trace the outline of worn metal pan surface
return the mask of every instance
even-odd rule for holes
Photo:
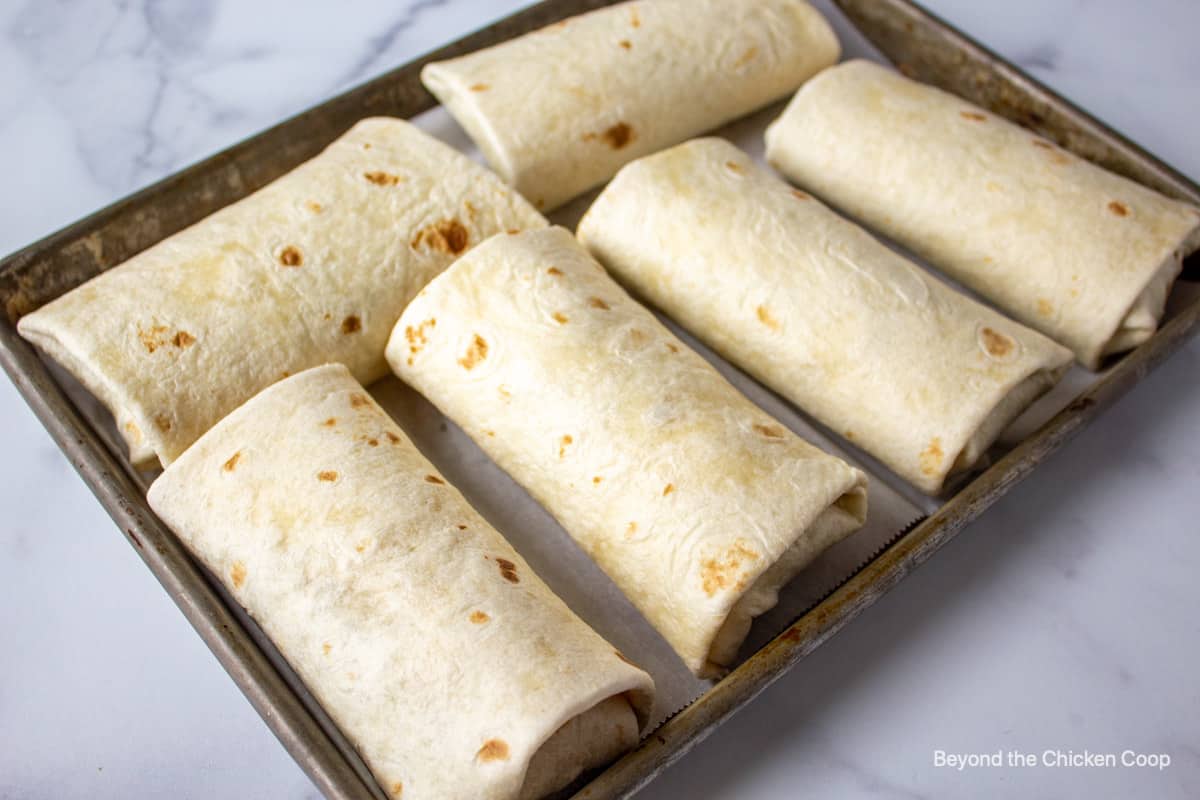
[[[360,119],[372,115],[413,116],[435,105],[417,77],[423,64],[493,44],[613,0],[547,0],[320,105],[120,201],[0,261],[0,362],[60,447],[177,604],[279,739],[327,797],[342,800],[380,796],[359,758],[301,688],[293,684],[257,631],[208,579],[145,503],[145,482],[87,421],[33,349],[15,334],[19,317],[171,234],[264,185],[316,153]],[[1199,299],[1173,316],[1152,338],[1122,360],[1064,410],[951,497],[929,518],[902,532],[840,586],[698,700],[666,722],[631,753],[594,778],[574,796],[595,800],[630,796],[919,565],[1181,345],[1200,325]],[[1169,195],[1200,204],[1198,186],[978,44],[906,0],[834,0],[862,33],[907,74],[951,91],[1048,136],[1074,152]],[[1196,255],[1184,272],[1194,272]]]

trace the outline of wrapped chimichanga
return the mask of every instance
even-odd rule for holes
[[[815,72],[837,61],[841,47],[826,20],[803,0],[758,0],[752,3],[723,0],[639,0],[590,12],[466,56],[425,66],[421,79],[475,141],[493,169],[542,210],[552,209],[612,176],[622,164],[718,126],[789,94]]]
[[[768,160],[790,178],[903,245],[1017,318],[1071,348],[1082,364],[1095,370],[1106,355],[1128,350],[1150,337],[1156,328],[1183,256],[1200,246],[1200,211],[1103,169],[1022,128],[946,92],[910,80],[892,70],[866,61],[851,61],[827,70],[804,86],[766,133]]]
[[[1070,363],[1072,354],[1052,341],[955,292],[818,202],[756,166],[742,151],[722,139],[698,139],[627,165],[604,190],[579,225],[579,239],[612,273],[732,361],[927,492],[937,492],[948,475],[970,467],[1008,423],[1054,383]]]
[[[536,798],[568,784],[584,769],[607,762],[636,743],[652,698],[653,682],[568,609],[511,547],[432,466],[341,365],[325,365],[297,374],[266,389],[220,422],[179,457],[150,487],[149,504],[257,621],[359,752],[389,795],[396,798]]]
[[[864,474],[807,443],[756,407],[621,289],[563,228],[553,228],[492,238],[429,284],[405,310],[388,344],[387,359],[397,373],[458,423],[493,459],[545,506],[659,631],[697,675],[713,676],[731,663],[754,617],[776,604],[778,590],[823,549],[860,527],[867,511]]]
[[[461,253],[498,231],[546,225],[539,214],[495,176],[447,146],[399,119],[377,118],[362,121],[316,157],[243,200],[220,210],[19,320],[19,332],[74,374],[113,414],[136,463],[159,459],[165,466],[212,425],[259,390],[286,375],[327,362],[345,363],[360,382],[369,383],[388,372],[382,352],[392,326],[411,297]]]

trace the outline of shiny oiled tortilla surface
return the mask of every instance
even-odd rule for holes
[[[150,505],[256,620],[363,757],[390,797],[414,800],[534,798],[568,783],[582,769],[604,763],[635,744],[653,692],[653,682],[568,609],[510,546],[430,464],[341,364],[310,369],[264,390],[205,434],[156,480],[149,491]]]
[[[389,342],[386,356],[393,369],[465,430],[507,472],[549,510],[632,601],[698,675],[716,675],[729,664],[753,617],[774,604],[778,588],[826,547],[860,526],[865,516],[865,475],[805,442],[754,405],[624,292],[563,228],[495,236],[429,284],[405,310]]]
[[[865,61],[850,61],[826,70],[804,86],[766,133],[768,159],[790,178],[873,228],[893,238],[1018,319],[1071,348],[1081,364],[1095,370],[1105,355],[1128,350],[1153,335],[1183,256],[1200,246],[1200,210],[1169,198],[1097,166],[1028,131],[951,94],[911,80],[890,69]]]
[[[1015,416],[1056,381],[1072,359],[1068,349],[947,287],[814,199],[755,165],[747,155],[723,139],[695,140],[625,166],[599,197],[579,225],[579,240],[616,276],[735,363],[927,492],[938,492],[949,473],[970,467]]]
[[[422,80],[476,142],[492,167],[540,209],[550,210],[612,176],[622,164],[721,125],[791,93],[815,72],[837,61],[841,48],[827,21],[803,0],[639,0],[596,10],[463,57],[430,64],[422,71]]]
[[[327,362],[345,363],[360,382],[368,383],[387,373],[382,352],[392,325],[415,292],[463,252],[497,231],[545,225],[540,215],[493,174],[402,120],[386,118],[364,119],[316,157],[244,199],[217,212],[19,320],[19,332],[62,364],[111,410],[136,462],[158,458],[165,466],[214,423],[258,391],[286,375]]]

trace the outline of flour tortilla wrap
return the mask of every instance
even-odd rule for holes
[[[475,141],[493,169],[542,210],[552,209],[612,176],[623,163],[709,130],[789,94],[817,71],[837,61],[841,47],[826,20],[803,0],[759,0],[753,3],[724,0],[642,0],[597,10],[460,58],[426,65],[421,79]]]
[[[1105,356],[1135,347],[1154,333],[1183,256],[1200,246],[1200,210],[1168,198],[1069,153],[1046,140],[946,92],[910,80],[891,70],[866,61],[851,61],[827,70],[805,86],[766,132],[768,159],[783,173],[866,224],[897,241],[1020,320],[1071,348],[1082,365],[1096,370]]]
[[[174,235],[19,320],[19,332],[65,367],[111,410],[137,464],[158,458],[165,466],[223,416],[278,378],[327,362],[345,363],[360,382],[369,383],[388,372],[382,353],[391,327],[410,298],[460,253],[497,231],[545,225],[540,215],[496,177],[447,146],[399,119],[377,118],[363,120],[319,155],[257,192]]]
[[[865,475],[803,441],[751,403],[619,287],[563,228],[493,237],[430,284],[405,310],[388,344],[387,356],[392,368],[458,424],[549,511],[626,594],[697,675],[716,676],[731,663],[753,617],[776,604],[778,589],[821,551],[863,524],[866,510]]]
[[[432,466],[341,365],[326,365],[278,382],[236,410],[196,442],[155,481],[148,494],[151,506],[257,621],[364,758],[386,792],[394,798],[534,798],[567,784],[583,769],[607,762],[636,743],[653,691],[653,682],[571,612],[509,545]]]
[[[839,434],[866,450],[923,491],[937,493],[948,475],[970,467],[1011,420],[1056,381],[1072,360],[1069,350],[950,289],[802,191],[791,189],[725,140],[712,138],[695,140],[625,166],[579,223],[579,239],[612,273],[721,353]]]

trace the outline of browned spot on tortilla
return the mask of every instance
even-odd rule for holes
[[[1045,316],[1051,316],[1054,310],[1053,306],[1049,300],[1044,298],[1039,298],[1037,301],[1037,310],[1040,315]]]
[[[456,526],[458,530],[463,531],[467,530],[468,526],[464,524],[459,524]]]
[[[519,234],[522,232],[521,229],[512,228],[514,229],[507,229],[506,234],[511,236]]]
[[[362,326],[360,318],[355,315],[349,315],[342,321],[341,326],[342,333],[345,335],[350,335],[360,331]]]
[[[373,184],[380,186],[393,186],[398,184],[402,179],[400,176],[382,171],[372,171],[363,173],[363,177]]]
[[[601,136],[606,143],[613,149],[621,149],[631,142],[634,137],[634,132],[631,126],[624,122],[619,122],[605,130]]]
[[[406,362],[411,366],[413,363],[413,358],[428,342],[428,337],[425,329],[435,327],[437,321],[435,317],[421,322],[415,329],[411,326],[406,326],[405,335],[409,348],[409,355]]]
[[[482,611],[476,610],[469,617],[470,621],[475,624],[482,624],[489,621],[490,617],[488,614]]]
[[[401,798],[403,791],[403,784],[401,781],[397,781],[392,784],[391,789],[391,794],[396,798]]]
[[[784,429],[777,425],[773,424],[754,423],[752,427],[755,431],[768,438],[779,439],[783,438],[785,435]]]
[[[386,431],[385,435],[392,444],[398,444],[401,440],[399,436],[390,431]]]
[[[609,310],[610,308],[609,304],[602,299],[597,297],[589,297],[588,303],[591,307],[603,310]]]
[[[796,189],[792,189],[792,195],[796,198],[802,200],[809,200],[810,196],[806,193],[800,190]]]
[[[326,470],[318,472],[317,476],[320,481],[329,482],[337,481],[338,475],[336,471],[329,470]]]
[[[980,113],[973,111],[960,111],[960,114],[963,118],[975,121],[986,121],[987,117]]]
[[[1127,216],[1129,212],[1127,207],[1123,204],[1117,201],[1112,201],[1108,203],[1108,209],[1114,214],[1121,217]]]
[[[506,559],[501,558],[497,558],[496,562],[503,578],[512,583],[519,583],[519,578],[516,571],[516,565],[512,562]]]
[[[739,580],[742,564],[749,561],[755,561],[761,558],[759,554],[745,545],[740,539],[722,556],[705,559],[701,563],[702,588],[710,598],[719,591],[736,585]]]
[[[300,267],[303,263],[303,256],[300,250],[294,246],[288,245],[280,251],[278,258],[281,265],[287,267]]]
[[[846,439],[850,441],[854,441],[857,435],[851,430],[846,430],[843,435]]]
[[[553,266],[547,269],[547,274],[554,276],[559,276],[563,275],[562,271],[557,268]]]
[[[777,331],[781,328],[779,321],[773,317],[768,309],[764,305],[759,305],[756,309],[756,313],[759,321],[771,329]]]
[[[669,351],[673,353],[679,353],[680,351],[677,345],[673,343],[669,342],[665,344]]]
[[[980,332],[983,344],[986,351],[989,355],[999,358],[1006,356],[1014,349],[1015,344],[1013,340],[1004,334],[1000,333],[989,327],[983,327]]]
[[[422,229],[414,236],[410,245],[415,249],[423,246],[427,249],[447,254],[457,255],[463,252],[469,245],[470,235],[466,227],[456,218],[451,218],[433,224]]]
[[[559,459],[564,458],[566,447],[573,443],[573,438],[569,435],[565,435],[561,437],[559,451]]]
[[[313,201],[307,201],[306,206],[309,210],[315,213],[321,213],[323,210],[323,206],[319,202]]]
[[[732,161],[725,162],[725,167],[731,171],[736,172],[734,173],[744,174],[744,167],[736,162]]]
[[[240,459],[241,455],[240,451],[236,451],[223,465],[224,471],[231,472],[235,470],[237,464]]]
[[[444,485],[446,481],[435,475],[429,474],[423,479],[428,483],[440,485]]]
[[[484,432],[487,436],[491,437],[495,437],[495,432],[492,430],[485,430]]]
[[[637,665],[624,655],[624,654],[617,650],[614,650],[614,655],[619,659],[627,664],[631,665],[636,667]]]
[[[734,69],[739,69],[755,59],[758,54],[758,47],[750,47],[733,65]]]
[[[149,353],[154,353],[156,349],[164,345],[164,340],[161,336],[168,331],[168,327],[163,325],[153,324],[147,329],[143,329],[139,324],[137,332],[138,338]]]
[[[482,762],[489,762],[509,759],[509,747],[505,741],[498,739],[488,739],[477,752],[476,759]]]
[[[158,414],[154,420],[156,427],[165,434],[172,429],[172,422],[169,416],[165,414]]]
[[[458,359],[458,364],[467,370],[473,369],[476,365],[487,357],[489,348],[486,340],[478,334],[474,334],[472,342],[464,355]]]
[[[322,425],[328,427],[334,427],[337,423],[337,419],[334,417],[330,417],[323,422]]]
[[[177,348],[183,349],[192,345],[197,340],[191,334],[186,331],[178,331],[172,339],[172,344]]]
[[[922,473],[932,476],[937,474],[945,454],[942,449],[939,437],[933,437],[929,445],[920,453],[919,460]]]
[[[566,324],[569,320],[565,315],[560,312],[555,311],[552,315],[553,319],[560,324]]]
[[[323,315],[323,319],[326,321],[330,320],[333,316],[329,313],[327,312]]]
[[[592,479],[593,484],[598,485],[602,482],[603,478],[600,476],[594,476]]]
[[[349,403],[352,408],[362,408],[370,405],[370,400],[364,395],[357,392],[349,394]]]
[[[622,40],[617,44],[624,49],[630,50],[632,46],[631,42],[628,40]]]
[[[673,492],[675,488],[673,483],[669,483],[662,489],[662,495],[664,496],[668,495]]]
[[[141,443],[143,436],[141,430],[133,421],[127,421],[124,425],[124,429],[134,443]]]
[[[322,645],[322,650],[325,655],[328,655],[331,651],[332,648],[330,642],[324,642]]]
[[[362,149],[364,150],[368,150],[372,148],[372,144],[368,142],[362,144]]]
[[[378,439],[374,438],[366,439],[367,444],[372,447],[376,447],[379,443]]]
[[[488,90],[490,88],[489,84],[485,83],[475,83],[469,87],[471,92],[480,92]]]
[[[627,526],[625,533],[625,538],[630,539],[636,534],[638,527],[637,523],[634,521],[630,521]]]
[[[632,27],[636,28],[640,27],[641,21],[638,13],[636,8],[630,8],[630,23]]]
[[[235,588],[240,588],[244,584],[247,573],[247,569],[244,563],[240,561],[234,561],[231,568],[230,574],[231,580]]]
[[[356,552],[360,553],[364,552],[367,547],[369,543],[369,540],[365,540],[355,545]]]

